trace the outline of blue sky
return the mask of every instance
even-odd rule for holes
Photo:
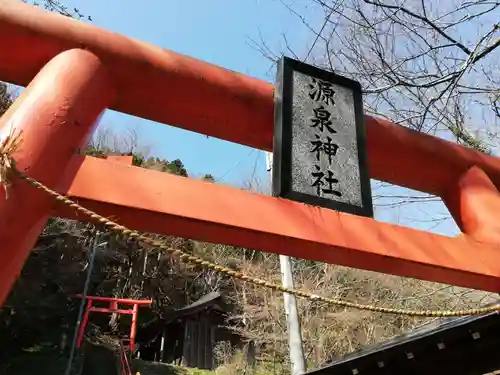
[[[236,71],[270,81],[274,79],[275,71],[268,60],[250,46],[250,39],[260,40],[260,34],[278,51],[283,38],[282,33],[286,32],[288,41],[298,48],[306,48],[309,37],[300,26],[300,21],[295,17],[277,0],[251,0],[237,1],[225,0],[195,1],[163,0],[134,1],[130,0],[69,0],[63,2],[71,8],[76,7],[83,13],[92,16],[93,24],[178,52]],[[184,162],[189,173],[196,177],[205,173],[210,173],[224,182],[238,185],[254,174],[262,181],[266,179],[265,158],[262,152],[231,143],[203,136],[172,127],[158,124],[108,110],[101,122],[101,126],[122,130],[132,127],[138,131],[140,141],[151,148],[151,154],[171,160],[178,158]]]

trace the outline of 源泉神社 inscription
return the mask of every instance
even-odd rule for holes
[[[366,140],[363,115],[361,87],[359,83],[301,62],[284,57],[279,64],[275,96],[275,118],[273,172],[273,195],[306,203],[364,216],[373,216],[370,182],[366,158]]]

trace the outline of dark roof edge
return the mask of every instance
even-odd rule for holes
[[[431,336],[447,330],[469,324],[475,321],[480,320],[493,315],[499,315],[498,311],[491,312],[481,315],[453,318],[448,318],[440,323],[432,322],[428,323],[416,328],[412,331],[395,337],[377,344],[365,346],[357,350],[318,369],[312,370],[304,374],[305,375],[319,373],[331,367],[339,365],[343,363],[358,359],[383,351]]]

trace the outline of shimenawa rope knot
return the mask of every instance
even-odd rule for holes
[[[139,241],[151,248],[160,248],[169,255],[177,258],[185,263],[189,263],[224,274],[258,286],[293,295],[311,300],[341,307],[358,309],[375,312],[421,317],[453,317],[479,315],[491,312],[500,311],[500,305],[488,306],[465,310],[446,310],[442,311],[428,310],[408,310],[350,302],[342,299],[326,297],[299,290],[286,288],[278,284],[247,275],[233,269],[218,265],[193,255],[186,253],[179,249],[172,248],[161,242],[118,224],[96,213],[85,208],[67,197],[60,194],[18,170],[12,155],[22,145],[21,133],[16,135],[12,133],[0,144],[0,182],[4,187],[7,194],[11,179],[14,175],[26,181],[36,188],[41,190],[86,216],[96,223],[105,226],[108,230]]]
[[[12,156],[19,148],[22,143],[22,131],[16,133],[16,132],[11,129],[8,136],[0,143],[0,184],[2,184],[6,198],[8,199],[8,189],[10,185],[10,173],[15,170],[15,161]]]

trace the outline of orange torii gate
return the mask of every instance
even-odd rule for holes
[[[76,348],[80,348],[83,342],[86,327],[88,322],[89,316],[91,312],[108,313],[116,313],[120,314],[131,315],[131,324],[129,340],[129,346],[132,353],[135,349],[135,339],[136,335],[138,314],[140,306],[149,306],[152,304],[152,300],[140,300],[130,299],[114,298],[90,296],[85,296],[86,304],[82,322],[78,330],[76,345]],[[109,307],[100,307],[95,305],[101,303],[107,303]],[[132,306],[132,309],[119,308],[120,305]],[[78,298],[83,298],[80,294]]]
[[[85,206],[124,225],[141,230],[245,247],[331,263],[491,291],[500,292],[500,221],[494,219],[500,210],[500,160],[440,139],[409,130],[382,119],[365,116],[369,169],[373,178],[441,196],[463,232],[459,237],[450,238],[279,198],[260,195],[201,181],[134,167],[122,163],[82,156],[78,151],[87,141],[100,114],[108,108],[268,151],[273,149],[274,88],[271,84],[61,16],[45,12],[11,0],[0,2],[0,79],[28,87],[0,121],[0,137],[4,138],[14,129],[23,131],[23,146],[13,155],[19,169],[57,191],[72,197]],[[49,215],[85,219],[17,178],[9,190],[9,197],[0,196],[0,306],[6,298]]]

